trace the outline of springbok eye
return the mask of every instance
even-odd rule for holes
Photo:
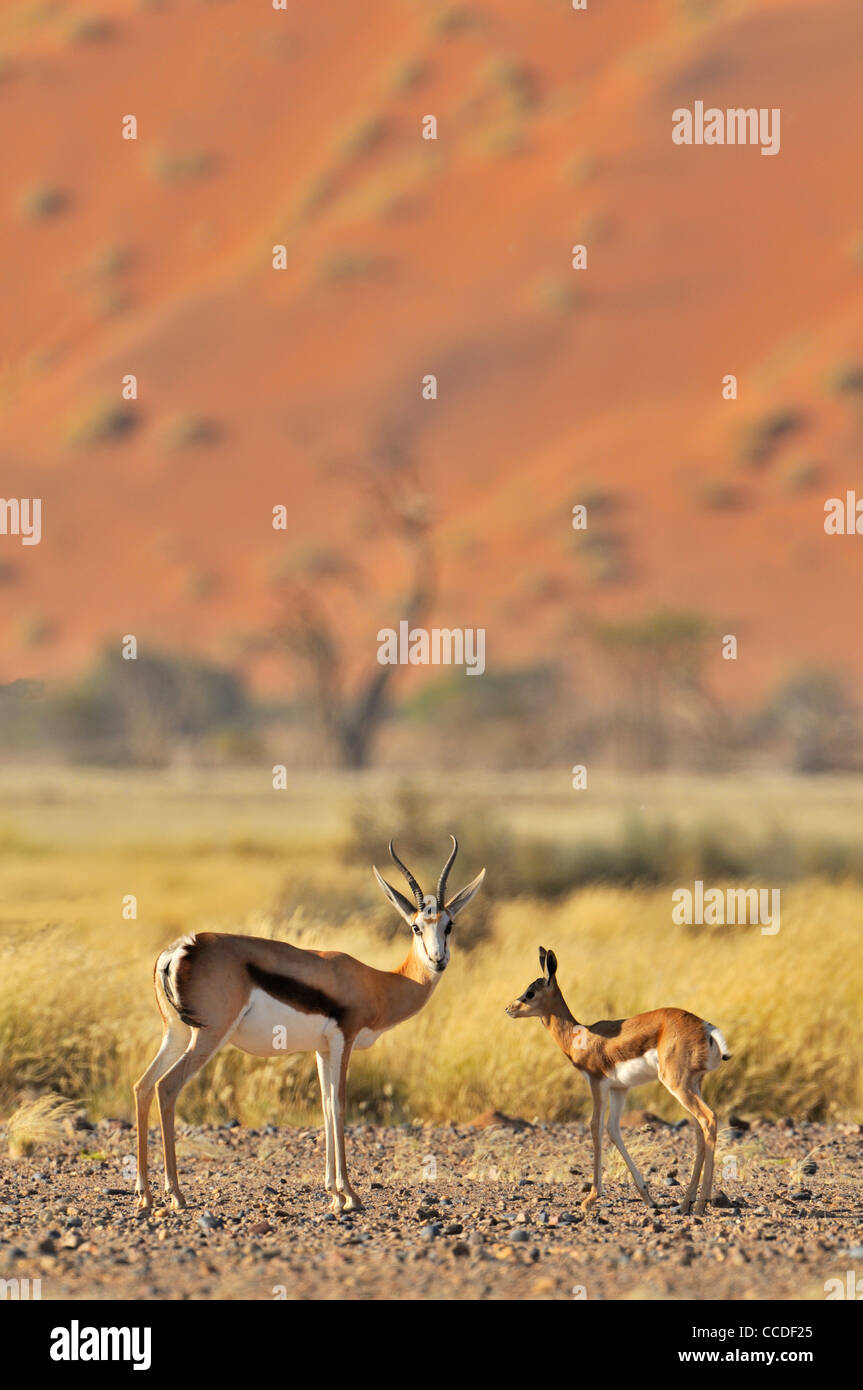
[[[526,992],[525,998],[529,1000],[533,998],[534,994],[533,990],[529,990],[531,991]]]
[[[415,934],[420,935],[422,929],[419,924],[414,924],[413,930]]]
[[[449,922],[445,929],[445,935],[448,937],[452,930],[452,922]]]

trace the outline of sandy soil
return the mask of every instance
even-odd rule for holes
[[[367,1208],[349,1217],[334,1218],[322,1189],[323,1137],[319,1129],[248,1131],[236,1126],[181,1127],[180,1168],[189,1207],[179,1214],[158,1205],[150,1217],[135,1215],[131,1134],[124,1121],[106,1120],[93,1127],[81,1116],[64,1142],[5,1165],[0,1180],[0,1277],[41,1279],[41,1298],[180,1299],[368,1298],[569,1299],[824,1299],[826,1282],[863,1263],[863,1192],[860,1181],[863,1125],[753,1124],[748,1130],[726,1128],[720,1135],[717,1194],[703,1220],[674,1212],[691,1159],[691,1132],[637,1116],[626,1132],[628,1145],[646,1173],[662,1210],[650,1214],[638,1199],[616,1156],[607,1158],[605,1199],[598,1215],[584,1220],[578,1206],[590,1171],[589,1138],[583,1124],[552,1126],[351,1127],[348,1161]]]

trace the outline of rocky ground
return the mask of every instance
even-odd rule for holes
[[[653,1214],[639,1201],[616,1153],[606,1154],[606,1194],[598,1213],[584,1219],[579,1205],[590,1174],[590,1141],[585,1125],[531,1126],[486,1116],[477,1124],[442,1128],[353,1126],[348,1137],[349,1165],[367,1208],[351,1216],[333,1217],[324,1191],[322,1130],[180,1126],[179,1162],[188,1208],[177,1214],[157,1205],[150,1217],[135,1214],[132,1132],[122,1121],[75,1121],[66,1140],[4,1164],[0,1173],[0,1279],[40,1279],[42,1299],[456,1298],[461,1299],[825,1299],[825,1281],[863,1275],[863,1125],[739,1123],[720,1132],[715,1201],[702,1219],[675,1212],[691,1164],[692,1132],[635,1113],[626,1130],[627,1146],[646,1174],[661,1209]],[[155,1195],[162,1177],[153,1130],[151,1147]]]

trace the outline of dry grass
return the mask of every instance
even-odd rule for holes
[[[15,1158],[27,1155],[40,1145],[54,1143],[64,1136],[64,1123],[76,1111],[73,1103],[58,1096],[47,1093],[20,1103],[10,1116],[6,1124],[6,1133],[9,1156]]]
[[[336,946],[382,967],[398,963],[408,939],[378,900],[365,864],[344,864],[339,849],[358,785],[333,783],[316,802],[287,809],[265,793],[218,798],[164,778],[65,773],[50,796],[38,782],[6,787],[7,827],[0,837],[5,897],[0,918],[0,1114],[11,1114],[23,1096],[41,1092],[45,1123],[53,1122],[57,1095],[87,1106],[91,1114],[131,1115],[131,1085],[154,1053],[161,1033],[151,982],[154,954],[178,934],[205,928],[277,934],[300,944]],[[565,996],[579,1020],[616,1017],[665,1004],[690,1008],[723,1028],[735,1058],[706,1084],[721,1113],[859,1118],[863,1104],[859,1045],[863,966],[858,946],[863,890],[858,884],[804,879],[782,889],[781,932],[764,937],[757,927],[685,928],[671,924],[671,886],[583,888],[554,903],[512,896],[495,902],[488,935],[465,952],[455,931],[452,964],[426,1011],[354,1059],[350,1085],[352,1116],[385,1120],[465,1120],[492,1106],[533,1120],[585,1116],[588,1092],[536,1022],[508,1020],[503,1007],[537,975],[537,946],[555,947]],[[185,1092],[180,1111],[190,1120],[317,1121],[317,1100],[313,1058],[259,1061],[226,1047]],[[658,1086],[637,1092],[633,1102],[678,1119],[676,1103]],[[25,1108],[14,1124],[24,1138],[42,1122]],[[122,897],[137,894],[139,919],[122,919]],[[465,839],[463,872],[474,872],[474,853]],[[384,802],[373,778],[362,790]],[[529,817],[523,802],[512,826]]]

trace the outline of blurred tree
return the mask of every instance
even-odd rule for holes
[[[76,756],[102,761],[127,762],[155,766],[167,764],[180,741],[202,739],[214,733],[248,728],[254,719],[241,678],[232,672],[194,660],[156,654],[141,654],[134,660],[125,660],[117,649],[104,651],[93,671],[80,683],[56,695],[53,705],[53,726],[60,745]]]
[[[594,624],[593,638],[612,674],[612,697],[605,727],[617,741],[624,765],[645,771],[666,767],[681,745],[695,741],[702,757],[710,758],[729,738],[728,722],[723,710],[704,684],[702,670],[713,628],[702,616],[686,612],[661,611],[636,620]]]
[[[351,590],[355,598],[364,588],[363,572],[354,559],[322,548],[298,558],[291,572],[280,580],[281,608],[275,635],[289,654],[301,663],[311,690],[315,715],[339,766],[359,770],[371,762],[375,739],[387,712],[389,690],[399,666],[379,664],[371,652],[359,675],[349,679],[348,638],[333,613],[345,612],[339,595]],[[405,619],[411,627],[421,622],[433,602],[436,589],[436,560],[432,541],[433,523],[428,500],[418,485],[404,447],[390,438],[381,439],[373,463],[360,467],[360,477],[376,519],[372,531],[382,527],[400,539],[409,564],[409,579],[405,596],[391,605],[396,617],[389,625]]]
[[[861,758],[861,739],[857,711],[845,695],[840,680],[831,672],[817,669],[798,673],[785,683],[772,698],[755,724],[756,737],[783,741],[787,746],[789,763],[793,771],[808,774],[839,770],[849,771],[859,769]]]

